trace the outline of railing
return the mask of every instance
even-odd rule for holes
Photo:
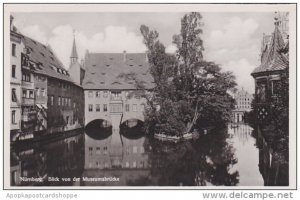
[[[111,96],[110,99],[112,101],[122,101],[122,97],[116,96],[118,97],[114,96]]]

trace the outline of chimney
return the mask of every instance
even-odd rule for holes
[[[123,54],[123,61],[126,62],[126,51],[124,49]]]

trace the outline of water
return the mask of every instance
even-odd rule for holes
[[[252,135],[252,128],[246,125],[241,125],[238,127],[225,129],[213,130],[206,135],[202,135],[197,139],[175,144],[161,142],[146,136],[140,131],[134,131],[120,134],[108,132],[81,133],[71,137],[58,139],[51,142],[40,142],[25,148],[17,147],[11,150],[11,185],[49,185],[58,186],[62,185],[69,186],[73,185],[80,186],[128,186],[132,185],[145,186],[195,186],[218,185],[234,186],[239,185],[264,186],[264,180],[259,168],[259,150],[256,145],[256,140]]]

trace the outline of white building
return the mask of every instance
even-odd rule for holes
[[[10,77],[11,99],[10,109],[11,111],[10,119],[11,123],[11,138],[15,135],[20,132],[21,126],[21,100],[22,102],[21,95],[21,81],[22,77],[21,68],[21,53],[22,53],[24,49],[24,45],[22,41],[22,37],[23,36],[18,33],[17,33],[16,29],[13,25],[13,18],[11,15],[10,20],[10,47],[11,45],[10,54],[11,54],[10,58],[10,72],[11,70]]]
[[[81,65],[77,61],[78,57],[77,53],[75,39],[74,41],[71,56],[71,63],[69,71],[70,75],[75,82],[81,83],[84,89],[85,109],[85,125],[88,125],[92,121],[100,119],[105,121],[107,125],[112,125],[114,129],[119,129],[120,124],[133,120],[137,120],[144,121],[144,111],[146,103],[146,99],[142,98],[136,84],[138,82],[143,84],[147,90],[154,87],[154,81],[149,71],[149,66],[147,56],[145,53],[126,53],[126,50],[122,53],[90,53],[87,51],[85,55],[84,61]],[[124,75],[131,75],[137,79],[137,82]]]
[[[245,112],[247,112],[251,111],[251,104],[253,99],[253,95],[249,94],[248,92],[243,89],[241,90],[239,90],[234,96],[236,102],[235,107],[235,108],[233,111],[233,122],[237,123],[239,122],[243,122],[244,120],[244,116]]]

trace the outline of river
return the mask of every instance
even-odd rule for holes
[[[196,139],[175,144],[162,142],[144,135],[142,131],[130,131],[119,133],[96,131],[92,133],[83,132],[71,137],[58,138],[51,141],[38,142],[31,145],[19,147],[17,146],[11,149],[11,185],[24,186],[36,185],[45,186],[130,186],[236,186],[263,186],[265,182],[259,168],[259,150],[251,127],[241,123],[238,127],[232,128],[231,127],[212,130]]]

